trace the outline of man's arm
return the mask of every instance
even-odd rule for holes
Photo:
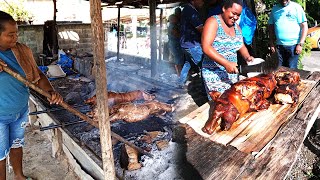
[[[301,34],[299,42],[295,49],[295,53],[298,54],[300,54],[302,52],[303,46],[304,43],[307,35],[308,27],[307,22],[304,22],[300,24],[301,32]]]
[[[304,22],[300,24],[301,31],[301,35],[300,40],[299,42],[303,44],[305,41],[307,35],[308,27],[307,22]]]

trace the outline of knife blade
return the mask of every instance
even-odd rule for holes
[[[247,73],[254,72],[264,73],[265,74],[270,73],[276,70],[276,67],[270,66],[265,63],[267,62],[263,62],[258,64],[252,65],[238,65],[238,68],[239,74],[247,76]]]

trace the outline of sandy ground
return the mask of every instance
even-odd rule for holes
[[[29,129],[27,129],[26,136],[26,145],[24,149],[24,159],[23,163],[25,174],[35,179],[42,180],[74,180],[81,179],[75,175],[75,174],[68,164],[66,157],[62,154],[60,157],[56,158],[51,157],[51,144],[44,133],[39,131],[32,131]],[[294,166],[287,179],[306,179],[313,178],[314,174],[312,173],[312,169],[315,162],[318,161],[317,156],[309,150],[307,146],[303,145],[297,161]],[[314,51],[312,55],[305,60],[304,63],[306,69],[310,68],[310,70],[320,70],[320,61],[316,62],[314,60],[320,53],[319,51]],[[9,180],[13,179],[13,173],[6,173]]]
[[[26,144],[24,150],[24,158],[23,162],[24,170],[25,175],[34,179],[39,180],[75,180],[79,179],[75,174],[68,164],[66,157],[63,155],[56,158],[51,157],[51,143],[46,136],[45,132],[36,131],[32,131],[28,127],[26,132],[25,137]],[[13,180],[13,172],[7,174],[7,180]]]

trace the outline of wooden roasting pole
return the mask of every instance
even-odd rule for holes
[[[90,8],[91,24],[92,34],[93,52],[95,72],[95,76],[97,103],[98,112],[97,116],[99,121],[100,137],[104,176],[105,179],[116,179],[112,146],[111,135],[110,121],[108,120],[109,116],[107,101],[108,98],[107,93],[107,85],[105,59],[104,40],[104,36],[102,19],[101,4],[101,0],[90,0]]]
[[[19,74],[13,71],[13,70],[6,66],[2,66],[3,70],[18,80],[34,90],[38,93],[48,98],[51,98],[51,94],[43,90],[34,84],[30,82]],[[99,128],[99,124],[98,121],[95,121],[91,119],[91,118],[80,112],[76,109],[63,101],[63,102],[58,105],[60,105],[67,110],[82,119],[89,123],[91,125],[97,127],[95,128]],[[153,157],[153,155],[149,153],[138,147],[129,141],[123,138],[119,135],[111,131],[111,136],[117,140],[126,144],[135,149],[139,152],[150,157]]]

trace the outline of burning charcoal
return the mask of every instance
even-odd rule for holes
[[[126,169],[130,171],[139,169],[141,168],[141,164],[139,162],[138,158],[139,156],[138,151],[137,151],[131,147],[125,144],[121,148],[120,161],[121,168]]]
[[[156,142],[157,147],[160,151],[168,147],[169,146],[169,142],[166,140],[161,140]]]
[[[164,134],[160,131],[153,131],[151,132],[146,132],[146,135],[144,135],[138,140],[149,144],[150,144],[156,140],[156,138],[158,138],[160,134]]]

